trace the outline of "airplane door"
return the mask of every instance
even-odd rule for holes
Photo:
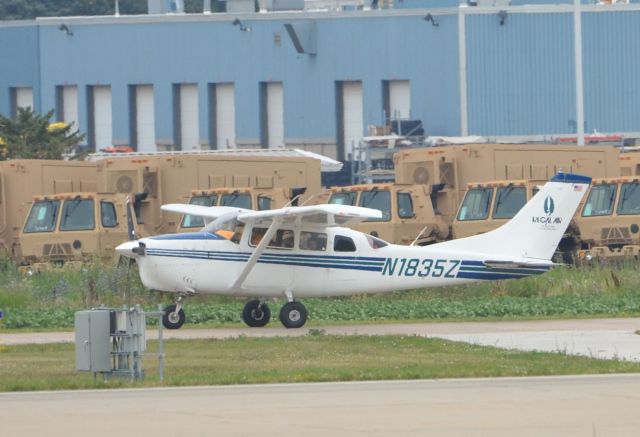
[[[295,283],[303,295],[317,295],[326,293],[330,267],[327,267],[329,260],[328,246],[327,242],[328,238],[326,233],[322,232],[300,231],[299,238],[299,251],[297,252],[298,264],[295,269],[294,273]]]

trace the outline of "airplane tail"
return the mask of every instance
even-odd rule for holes
[[[492,256],[497,260],[524,259],[547,261],[551,259],[558,245],[591,181],[590,177],[573,174],[558,173],[508,222],[496,229],[487,233],[438,244],[438,248],[450,250],[459,250]]]

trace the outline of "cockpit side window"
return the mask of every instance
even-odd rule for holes
[[[388,246],[389,243],[379,238],[367,234],[366,237],[369,244],[373,249],[378,249],[383,247]]]
[[[220,202],[221,206],[229,206],[248,209],[252,209],[252,202],[251,197],[249,193],[239,193],[236,192],[232,193],[223,195]]]
[[[355,244],[352,238],[340,235],[336,235],[334,239],[334,251],[339,252],[355,252],[356,248]]]
[[[519,187],[509,186],[507,187],[502,187],[497,190],[495,206],[493,213],[493,218],[498,219],[508,219],[513,218],[526,203],[526,196],[525,187]]]
[[[299,246],[301,250],[322,251],[326,251],[327,241],[327,234],[318,232],[300,231],[300,244]]]
[[[493,189],[491,188],[474,188],[467,191],[458,215],[458,221],[475,220],[485,220],[488,216],[492,197]]]
[[[293,249],[294,245],[294,231],[289,229],[278,229],[267,246],[268,248],[285,249]],[[252,246],[257,246],[267,232],[267,228],[255,227],[252,230],[249,244]]]
[[[617,188],[616,184],[603,184],[592,186],[592,187],[587,200],[583,209],[582,216],[586,217],[595,216],[607,216],[612,214]]]
[[[347,205],[354,206],[356,198],[356,192],[336,192],[331,195],[328,202],[330,204]]]
[[[389,221],[391,217],[391,195],[389,190],[382,190],[374,189],[370,191],[362,191],[360,198],[360,206],[380,210],[382,213],[382,218],[378,219],[368,219],[365,221]]]
[[[217,202],[217,195],[200,195],[198,196],[194,196],[190,199],[189,204],[193,205],[206,206],[215,206]],[[204,221],[202,217],[187,214],[183,216],[181,227],[184,228],[200,228],[204,227]]]
[[[101,223],[103,227],[108,228],[112,228],[118,226],[117,216],[116,212],[116,208],[113,202],[105,201],[100,201],[101,215]]]
[[[622,185],[617,212],[620,215],[635,215],[640,214],[640,184],[636,182],[632,183],[626,183]]]
[[[79,198],[75,199],[65,200],[61,215],[60,228],[61,231],[73,231],[90,230],[95,229],[94,204],[93,199],[82,199]]]
[[[52,232],[55,228],[60,202],[59,200],[46,200],[34,202],[25,225],[24,230],[25,233],[47,232]]]

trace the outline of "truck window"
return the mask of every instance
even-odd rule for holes
[[[405,193],[401,192],[397,194],[397,198],[398,218],[414,218],[415,216],[413,209],[412,198],[411,193]]]
[[[217,195],[202,195],[198,196],[194,196],[190,199],[189,204],[203,206],[215,206],[217,202]],[[200,228],[204,227],[204,221],[202,217],[190,215],[184,215],[181,226],[183,228]]]
[[[360,206],[380,210],[382,213],[382,219],[368,219],[365,221],[389,221],[391,214],[391,193],[387,190],[373,190],[369,191],[362,191],[360,199]]]
[[[268,210],[272,209],[272,199],[266,196],[258,196],[258,201],[257,199],[258,206],[258,210],[262,211],[263,210]]]
[[[112,228],[118,226],[116,210],[114,203],[106,201],[101,201],[100,205],[101,211],[101,223],[103,227],[108,228]]]
[[[493,215],[493,219],[509,219],[515,216],[518,211],[526,204],[526,192],[524,187],[517,187],[509,186],[507,187],[498,188],[496,196],[496,200]]]
[[[640,214],[640,183],[624,183],[621,188],[620,198],[617,213],[620,215],[625,215]]]
[[[356,192],[340,192],[338,193],[333,193],[330,197],[328,203],[331,204],[345,205],[354,206],[356,198]]]
[[[598,185],[592,186],[589,196],[583,210],[582,216],[586,217],[595,216],[606,216],[612,214],[613,206],[617,188],[616,184],[604,184],[602,185]]]
[[[38,201],[34,203],[29,213],[24,229],[24,233],[46,232],[50,232],[54,231],[58,213],[60,202],[59,200],[47,200],[43,201]]]
[[[252,205],[251,198],[249,193],[233,193],[229,194],[226,194],[221,197],[221,206],[229,206],[248,209],[252,209]]]
[[[355,244],[351,238],[346,236],[336,235],[334,239],[334,251],[339,252],[355,252],[356,248]]]
[[[91,230],[95,228],[94,207],[94,203],[93,199],[71,199],[64,202],[61,216],[60,227],[60,231],[70,231]]]
[[[300,249],[304,250],[319,251],[325,251],[327,243],[327,234],[323,233],[315,232],[302,231],[300,234],[300,241],[299,245]]]
[[[477,220],[482,220],[487,218],[488,216],[493,190],[492,188],[474,188],[469,190],[468,190],[463,201],[458,217],[458,221]]]

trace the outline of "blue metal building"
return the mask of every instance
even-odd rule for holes
[[[284,145],[305,148],[342,159],[348,158],[352,145],[374,125],[384,125],[392,116],[422,120],[427,134],[447,136],[476,135],[535,139],[557,135],[576,135],[578,121],[574,40],[574,8],[571,1],[515,1],[507,6],[459,5],[457,0],[405,0],[392,9],[376,10],[218,14],[182,14],[106,17],[44,18],[32,21],[0,22],[0,114],[13,114],[19,106],[30,105],[42,112],[56,108],[58,120],[75,121],[91,146],[99,148],[107,144],[129,144],[141,150],[189,149]],[[640,82],[637,78],[640,62],[640,4],[595,5],[585,4],[581,8],[584,129],[640,137]]]

